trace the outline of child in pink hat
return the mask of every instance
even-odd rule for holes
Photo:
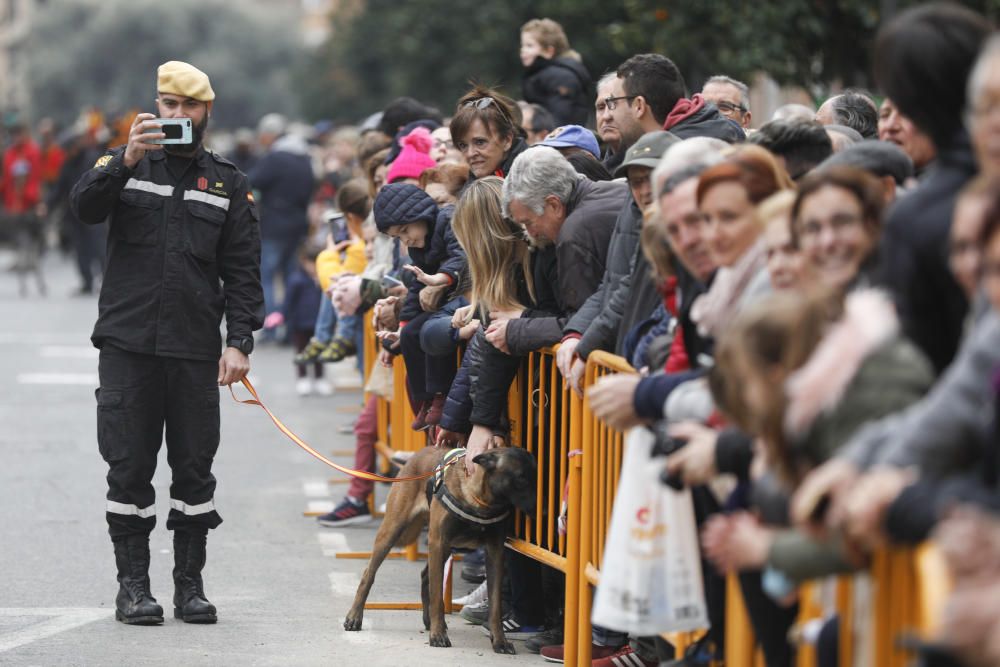
[[[402,150],[397,158],[390,164],[386,179],[386,183],[405,182],[410,182],[416,185],[420,176],[425,170],[435,167],[436,163],[430,156],[430,152],[433,146],[433,141],[430,133],[426,128],[418,127],[401,139]]]

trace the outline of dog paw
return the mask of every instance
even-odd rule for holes
[[[498,641],[493,643],[493,649],[495,653],[504,654],[516,654],[515,647],[511,642],[506,640]]]
[[[362,617],[348,616],[345,620],[343,626],[346,631],[360,631],[362,628]]]
[[[451,643],[446,633],[442,633],[438,634],[431,634],[429,642],[431,647],[451,647]]]

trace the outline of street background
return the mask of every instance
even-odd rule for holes
[[[166,622],[159,627],[130,627],[114,621],[115,567],[104,516],[105,467],[96,446],[94,389],[97,385],[97,352],[88,341],[97,310],[97,297],[70,297],[78,279],[70,263],[51,251],[44,261],[50,296],[19,298],[15,275],[0,272],[0,385],[6,389],[0,399],[0,453],[0,504],[5,510],[4,536],[0,541],[0,665],[48,666],[105,665],[480,665],[543,664],[539,656],[500,656],[493,654],[487,637],[455,615],[449,618],[450,649],[429,648],[418,611],[368,611],[362,632],[346,633],[341,626],[367,561],[335,559],[335,552],[370,550],[378,522],[336,530],[320,527],[304,510],[329,507],[347,491],[344,484],[327,484],[330,479],[345,479],[284,439],[259,408],[236,404],[226,389],[221,392],[222,440],[214,469],[219,483],[215,499],[225,522],[209,535],[206,592],[219,611],[218,625],[188,625],[172,618],[171,535],[165,528],[169,480],[164,448],[156,477],[158,525],[151,538],[152,591],[165,610]],[[339,463],[350,466],[354,435],[342,433],[360,409],[360,389],[339,389],[333,397],[296,396],[290,347],[262,346],[252,355],[251,377],[267,404],[300,436]],[[372,601],[419,601],[419,564],[392,559],[382,566],[370,597]],[[334,366],[340,385],[360,385],[351,360]],[[0,268],[10,266],[14,256],[0,252]],[[456,576],[456,598],[470,588]],[[388,488],[378,484],[378,504],[384,501]]]

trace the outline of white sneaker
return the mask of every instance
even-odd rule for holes
[[[319,378],[315,380],[313,387],[316,394],[322,396],[331,396],[334,392],[334,387],[326,378]]]
[[[466,606],[481,605],[488,601],[488,591],[486,581],[483,581],[480,585],[468,594],[460,598],[452,600],[454,603]]]
[[[301,378],[297,380],[295,387],[297,394],[301,396],[309,396],[313,391],[313,383],[311,379],[307,378]]]

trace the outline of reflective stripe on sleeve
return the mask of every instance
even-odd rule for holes
[[[207,513],[215,510],[214,499],[198,505],[189,505],[177,499],[170,498],[170,507],[188,516],[194,516]]]
[[[212,205],[228,211],[230,203],[229,199],[204,192],[193,190],[188,190],[184,192],[184,200],[189,200],[198,201]]]
[[[155,505],[151,505],[145,508],[140,508],[133,504],[120,503],[115,501],[108,500],[106,504],[106,512],[122,515],[137,516],[140,518],[149,518],[156,515]]]
[[[172,196],[174,190],[174,186],[157,184],[150,181],[141,181],[131,177],[127,182],[124,189],[129,189],[142,191],[166,197]]]

